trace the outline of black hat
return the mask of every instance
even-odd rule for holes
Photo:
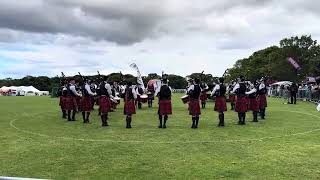
[[[239,76],[239,77],[241,81],[245,81],[245,77],[242,75]]]
[[[128,81],[126,82],[127,86],[132,86],[132,82],[130,81]]]
[[[222,77],[220,77],[219,80],[220,83],[224,83],[224,78]]]
[[[201,83],[200,82],[200,79],[199,78],[195,78],[194,82],[197,84]]]

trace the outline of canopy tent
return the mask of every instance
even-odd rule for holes
[[[4,95],[15,96],[35,96],[39,95],[40,91],[34,87],[32,86],[12,86],[8,87],[4,86],[0,88],[0,93]]]

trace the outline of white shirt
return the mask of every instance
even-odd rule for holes
[[[250,91],[246,92],[246,95],[249,95],[254,93],[257,92],[257,89],[255,88],[251,89]]]
[[[240,84],[238,82],[234,87],[232,91],[232,93],[235,93],[237,89],[241,88],[240,87]]]
[[[88,93],[89,95],[93,96],[97,95],[96,94],[92,92],[89,84],[85,84],[85,89]]]
[[[199,85],[197,84],[193,85],[192,85],[188,88],[187,93],[189,93],[189,92],[194,90],[195,86],[195,85]],[[201,86],[200,89],[202,92]]]
[[[262,82],[259,86],[259,90],[263,89],[264,87],[265,89],[265,84],[263,83]]]
[[[112,93],[111,85],[109,83],[105,82],[105,87],[108,93],[110,98],[113,98]]]
[[[69,88],[70,88],[70,89],[73,93],[73,94],[77,96],[81,96],[76,90],[75,85],[73,85],[71,84]]]
[[[216,92],[216,91],[220,90],[220,85],[218,83],[214,88],[211,94],[212,97]]]

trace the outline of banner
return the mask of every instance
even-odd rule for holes
[[[136,70],[137,72],[137,82],[143,89],[144,91],[145,89],[145,88],[142,78],[142,76],[137,65],[134,63],[133,63],[129,66],[132,68]]]
[[[299,64],[291,57],[290,58],[289,56],[288,61],[296,70],[300,70],[301,68]]]

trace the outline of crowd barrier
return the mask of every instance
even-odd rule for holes
[[[318,103],[320,102],[320,91],[318,90],[316,91],[312,91],[304,89],[299,89],[297,93],[297,99],[305,101],[308,101]],[[287,90],[272,90],[269,92],[269,96],[271,97],[282,98],[289,99],[290,97],[291,96],[289,91]]]

